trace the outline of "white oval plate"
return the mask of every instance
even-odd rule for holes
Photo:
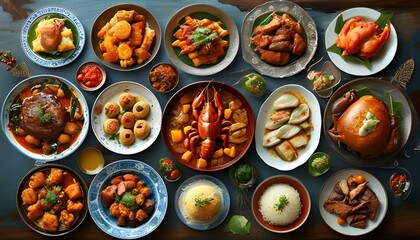
[[[239,48],[239,33],[235,23],[227,13],[216,7],[206,4],[192,4],[177,11],[168,22],[164,34],[165,48],[168,55],[171,60],[177,68],[187,73],[198,76],[208,76],[219,72],[226,68],[234,59]],[[175,28],[179,27],[179,22],[186,16],[197,12],[204,12],[218,18],[225,25],[226,25],[229,32],[229,46],[223,59],[218,62],[217,64],[200,67],[189,66],[181,60],[178,57],[172,47],[172,35]]]
[[[95,136],[102,145],[109,150],[119,154],[128,155],[138,153],[148,148],[156,139],[160,133],[162,117],[162,113],[160,105],[155,95],[147,88],[139,83],[127,81],[122,81],[109,86],[99,94],[92,108],[91,119],[91,123]],[[107,102],[112,101],[118,103],[119,94],[125,93],[124,92],[132,94],[134,96],[138,96],[150,104],[150,112],[145,120],[150,124],[151,130],[150,134],[145,140],[136,139],[133,145],[127,146],[121,144],[114,140],[110,140],[111,135],[105,133],[103,129],[103,123],[107,118],[103,109],[103,108]]]
[[[241,46],[243,59],[253,67],[257,71],[261,74],[264,75],[276,78],[282,78],[292,76],[302,71],[311,60],[316,51],[318,43],[318,37],[315,23],[311,16],[302,8],[297,4],[291,1],[270,1],[272,2],[267,2],[256,7],[246,15],[243,21],[241,32]],[[287,13],[300,22],[307,36],[307,48],[304,54],[299,59],[292,63],[282,66],[275,66],[262,61],[259,56],[255,53],[251,47],[251,38],[254,28],[254,23],[256,19],[265,14],[275,12]]]
[[[152,232],[160,225],[164,218],[168,207],[168,194],[165,184],[157,171],[147,164],[137,160],[126,159],[116,161],[106,166],[95,176],[90,185],[88,192],[88,206],[90,215],[97,226],[106,233],[111,236],[122,239],[137,239],[145,236]],[[139,226],[134,228],[128,226],[122,227],[117,225],[117,218],[111,217],[108,210],[102,203],[100,192],[109,185],[111,180],[115,177],[127,173],[131,173],[137,175],[140,180],[144,181],[151,190],[151,198],[155,203],[155,207],[150,217],[143,223]]]
[[[278,88],[271,93],[271,94],[262,105],[258,113],[255,131],[255,139],[256,151],[266,164],[279,170],[286,171],[291,170],[305,163],[316,149],[319,143],[322,125],[321,116],[321,112],[319,104],[314,94],[302,86],[294,84],[289,84]],[[310,119],[313,125],[313,129],[310,135],[310,140],[307,146],[300,150],[298,158],[290,162],[284,161],[271,149],[263,147],[262,144],[265,131],[265,125],[268,118],[273,109],[273,103],[283,92],[296,92],[303,96],[309,105],[311,114]]]
[[[67,10],[62,8],[56,7],[49,7],[37,10],[31,13],[25,21],[22,28],[21,33],[21,44],[24,52],[29,59],[33,62],[41,66],[51,68],[55,68],[63,66],[68,64],[75,60],[79,56],[82,51],[84,47],[85,41],[85,32],[82,24],[74,14]],[[57,14],[63,16],[63,18],[70,22],[77,28],[78,32],[77,46],[69,56],[65,58],[61,58],[57,59],[54,58],[50,59],[45,58],[38,54],[33,52],[28,42],[28,34],[33,25],[38,23],[42,19],[52,14]]]
[[[352,62],[347,62],[338,54],[327,51],[328,55],[333,63],[341,70],[349,74],[359,76],[365,76],[374,74],[382,70],[389,65],[389,64],[393,59],[396,53],[398,43],[397,34],[395,28],[391,23],[391,34],[389,39],[382,48],[379,54],[371,61],[372,69],[370,70],[360,63]],[[345,22],[348,19],[353,17],[360,16],[369,21],[375,21],[380,17],[381,13],[375,10],[368,8],[358,7],[360,8],[352,8],[345,11],[341,13],[336,17],[333,20],[328,27],[325,34],[325,39],[326,49],[327,49],[334,44],[338,36],[335,32],[335,28],[337,19],[339,15],[342,15]]]
[[[388,205],[388,198],[384,187],[380,181],[375,177],[369,173],[361,170],[353,169],[346,169],[338,172],[333,175],[326,181],[321,189],[319,196],[319,210],[324,221],[334,230],[342,234],[350,236],[357,236],[365,234],[370,232],[380,225],[386,214],[387,209]],[[375,221],[368,220],[367,227],[363,229],[350,226],[349,224],[339,225],[337,222],[337,214],[332,214],[326,211],[323,206],[324,202],[328,199],[329,194],[332,192],[334,187],[337,182],[343,179],[347,179],[351,175],[355,176],[359,174],[363,174],[368,184],[367,186],[375,193],[380,202],[380,206]]]

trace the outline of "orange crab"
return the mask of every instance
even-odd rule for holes
[[[354,54],[359,57],[365,59],[370,59],[374,57],[378,54],[382,47],[389,38],[391,30],[389,24],[386,25],[384,29],[383,29],[373,22],[367,22],[361,17],[355,17],[348,20],[344,25],[340,32],[336,41],[337,46],[343,49],[342,55],[350,55]]]

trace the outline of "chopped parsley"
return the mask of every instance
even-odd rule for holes
[[[191,38],[195,45],[202,46],[210,43],[217,38],[218,38],[218,34],[216,32],[212,32],[211,30],[207,28],[202,26],[198,26],[193,32]]]
[[[275,203],[275,209],[278,211],[282,211],[287,204],[289,203],[288,199],[285,195],[281,195],[279,198],[277,203]]]
[[[199,208],[203,208],[206,206],[204,205],[209,205],[210,203],[213,199],[214,198],[205,198],[195,197],[194,202],[195,202],[195,206]]]
[[[35,113],[38,117],[40,122],[41,123],[43,124],[51,122],[52,118],[51,114],[47,113],[45,113],[44,109],[42,107],[38,106],[36,107],[35,108]]]

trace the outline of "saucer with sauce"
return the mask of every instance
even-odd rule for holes
[[[83,149],[79,156],[78,161],[79,168],[86,174],[93,175],[98,173],[104,166],[104,159],[102,154],[98,149],[91,147],[90,147]]]

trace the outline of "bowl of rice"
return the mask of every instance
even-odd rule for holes
[[[278,175],[267,178],[258,185],[253,194],[252,201],[252,211],[255,218],[261,226],[270,231],[278,233],[285,233],[293,231],[300,227],[305,222],[309,215],[311,206],[311,202],[309,193],[304,185],[297,179],[291,176],[283,175]]]

